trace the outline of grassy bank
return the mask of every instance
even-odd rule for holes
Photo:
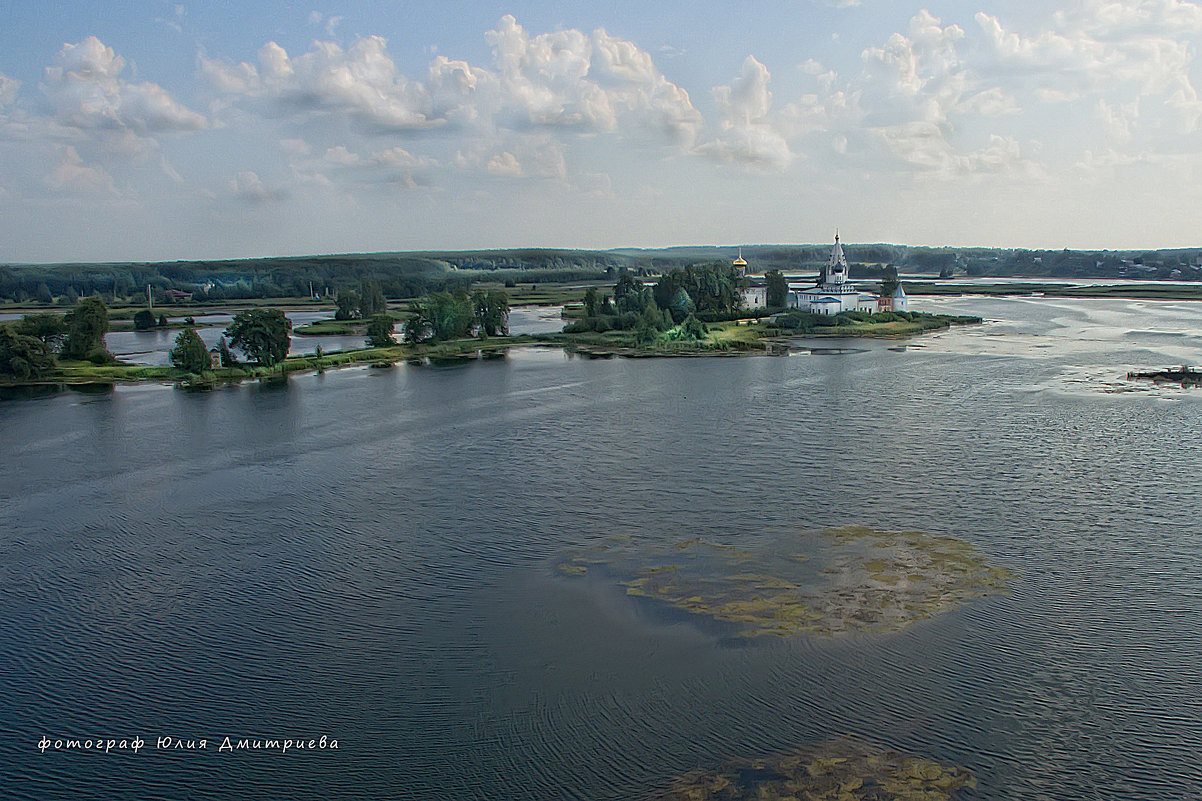
[[[400,362],[440,364],[495,357],[516,346],[541,346],[558,347],[587,356],[641,358],[783,353],[788,351],[788,337],[905,337],[957,324],[980,322],[979,318],[957,318],[939,315],[913,315],[914,320],[866,321],[845,321],[838,325],[828,324],[812,330],[787,329],[773,323],[736,321],[710,324],[704,339],[671,340],[663,335],[651,342],[640,342],[634,331],[543,334],[481,339],[472,338],[420,345],[405,345],[293,356],[270,368],[248,363],[194,374],[173,367],[118,364],[96,365],[86,361],[59,361],[54,370],[36,379],[24,381],[0,377],[0,387],[38,387],[100,385],[149,382],[177,383],[193,389],[208,389],[245,380],[282,378],[292,373],[320,371],[361,364],[387,366]]]

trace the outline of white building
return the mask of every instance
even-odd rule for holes
[[[848,264],[837,233],[824,280],[815,286],[805,287],[791,285],[787,298],[787,307],[816,314],[833,315],[846,311],[862,311],[877,312],[879,299],[874,295],[860,292],[855,285],[849,282],[849,271]]]
[[[877,304],[877,310],[882,311],[908,311],[908,298],[899,282],[897,289],[890,298],[880,297]]]

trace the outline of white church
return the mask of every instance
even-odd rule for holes
[[[812,286],[805,282],[790,281],[786,298],[787,308],[818,314],[833,315],[846,311],[864,311],[874,313],[882,311],[907,311],[908,299],[900,284],[891,297],[879,297],[873,294],[861,292],[849,280],[849,267],[837,232],[835,241],[823,280]],[[760,282],[744,291],[744,305],[753,308],[763,307],[767,304],[766,287]],[[747,270],[747,262],[743,260],[741,252],[734,265],[742,271]]]

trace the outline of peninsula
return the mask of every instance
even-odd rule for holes
[[[558,347],[590,357],[666,357],[789,353],[799,337],[905,337],[953,325],[981,322],[980,318],[928,314],[912,311],[895,267],[888,267],[875,294],[851,283],[851,268],[838,236],[817,278],[809,281],[772,269],[760,273],[741,254],[729,263],[689,263],[651,274],[607,267],[614,280],[563,280],[550,283],[485,280],[494,276],[466,275],[454,282],[400,287],[368,276],[332,291],[309,280],[305,298],[227,298],[228,290],[212,281],[182,289],[147,285],[145,293],[97,292],[77,301],[70,291],[56,298],[45,283],[37,289],[42,304],[0,327],[0,386],[46,386],[158,381],[205,389],[246,379],[278,378],[297,371],[321,371],[352,364],[435,363],[494,357],[515,346]],[[109,331],[163,331],[180,328],[167,365],[137,365],[121,362],[109,353],[104,338]],[[524,305],[556,305],[567,322],[561,331],[509,336],[509,308]],[[364,337],[360,348],[340,340],[337,350],[327,353],[317,339],[311,353],[296,354],[292,336]],[[196,330],[216,329],[228,323],[218,343],[206,345]],[[294,332],[286,312],[308,311],[308,321]],[[44,310],[47,305],[69,305],[66,315]],[[313,321],[313,311],[332,312],[331,317]],[[424,287],[425,294],[403,297]]]

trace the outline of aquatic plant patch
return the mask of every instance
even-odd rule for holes
[[[982,596],[1005,592],[1012,577],[1010,570],[989,564],[969,542],[912,531],[892,532],[858,526],[815,531],[805,531],[743,547],[691,540],[666,545],[647,546],[634,539],[608,542],[574,554],[557,565],[560,572],[574,577],[599,576],[623,586],[625,593],[737,626],[741,636],[809,634],[828,636],[850,631],[879,632],[897,631]]]
[[[817,801],[892,801],[897,798],[912,801],[948,801],[959,789],[976,787],[975,779],[969,770],[889,750],[878,749],[847,739],[839,739],[815,747],[805,748],[771,758],[730,760],[716,769],[692,771],[674,779],[667,790],[654,796],[657,801],[731,801],[746,799],[761,801],[791,801],[798,798]]]

